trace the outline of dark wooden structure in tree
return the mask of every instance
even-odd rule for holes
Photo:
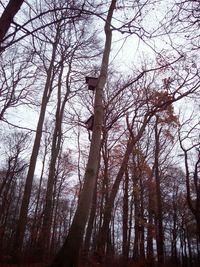
[[[87,129],[92,131],[93,130],[94,120],[94,115],[92,115],[87,119],[89,120],[85,121],[86,127]]]
[[[88,84],[88,89],[94,91],[96,87],[98,79],[98,78],[86,76],[85,79],[86,77],[86,84]]]

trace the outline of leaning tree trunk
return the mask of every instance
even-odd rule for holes
[[[1,17],[0,18],[0,52],[3,51],[2,43],[4,38],[8,31],[12,22],[13,22],[14,17],[19,10],[21,6],[24,1],[25,0],[10,0],[3,13]]]
[[[78,262],[79,254],[83,239],[86,224],[91,206],[93,194],[95,186],[99,160],[100,152],[101,140],[101,136],[103,117],[103,105],[102,101],[103,97],[103,89],[106,83],[108,67],[110,51],[111,50],[112,32],[110,26],[113,14],[115,8],[116,0],[112,0],[108,13],[105,28],[106,39],[101,68],[100,74],[96,88],[95,102],[94,111],[94,124],[92,137],[88,160],[84,178],[84,182],[76,212],[71,226],[67,237],[62,247],[58,253],[55,259],[51,265],[51,267],[78,267]]]

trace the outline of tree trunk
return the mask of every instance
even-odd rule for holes
[[[47,186],[46,197],[45,202],[44,215],[42,227],[42,256],[44,260],[49,258],[51,233],[53,201],[53,189],[55,182],[56,164],[59,154],[61,146],[62,132],[62,124],[65,106],[67,102],[70,92],[70,88],[68,84],[68,79],[67,82],[67,90],[61,103],[62,95],[61,97],[62,81],[62,77],[64,69],[63,60],[64,62],[64,56],[60,64],[60,70],[58,82],[57,103],[55,125],[52,141],[51,150],[51,158],[49,168],[49,172]],[[69,64],[68,78],[71,70],[71,65],[73,57],[72,57]]]
[[[155,204],[153,200],[154,196],[154,189],[152,185],[152,175],[149,180],[148,197],[148,222],[147,239],[147,260],[150,267],[154,265],[154,258],[153,241],[153,237],[155,229],[155,227],[153,219],[155,212]]]
[[[38,215],[41,204],[41,194],[43,178],[45,168],[45,164],[47,155],[47,144],[45,144],[44,153],[42,161],[42,167],[39,182],[37,194],[36,199],[35,209],[34,212],[33,221],[31,229],[30,240],[30,249],[32,250],[32,254],[36,247],[36,242],[38,238]]]
[[[162,200],[160,184],[159,164],[159,139],[160,131],[158,131],[158,116],[156,116],[155,133],[155,174],[156,188],[157,208],[156,220],[157,222],[157,237],[156,241],[157,245],[157,251],[158,263],[161,264],[164,262],[164,244],[163,227],[163,223],[162,204]]]
[[[96,182],[95,190],[93,195],[92,208],[91,206],[90,216],[88,222],[86,233],[85,239],[84,242],[84,255],[87,259],[89,253],[90,247],[90,245],[92,233],[94,222],[96,211],[97,197],[96,193],[97,195],[97,184]]]
[[[64,171],[60,178],[60,181],[58,187],[57,185],[57,181],[55,181],[54,186],[52,210],[53,210],[52,213],[53,214],[52,219],[52,228],[51,241],[49,247],[49,251],[50,255],[55,254],[56,249],[56,245],[58,238],[59,240],[60,233],[58,234],[56,230],[59,226],[59,230],[60,230],[59,224],[60,225],[61,218],[58,222],[57,220],[58,216],[59,205],[59,201],[62,189],[65,179],[65,175]],[[54,180],[57,180],[58,173],[56,173],[56,179]],[[59,158],[58,161],[57,165],[59,165]],[[56,188],[57,186],[58,188]]]
[[[24,236],[27,218],[28,213],[28,209],[31,193],[33,180],[35,169],[36,163],[41,141],[43,125],[45,116],[46,108],[51,94],[52,88],[53,79],[55,74],[55,71],[53,74],[53,66],[56,54],[57,40],[58,42],[57,37],[54,44],[53,43],[53,48],[51,60],[49,68],[47,73],[47,77],[44,91],[41,106],[39,118],[33,147],[27,176],[25,184],[25,186],[19,218],[17,226],[16,237],[14,243],[13,249],[14,261],[18,261],[21,255]]]
[[[187,226],[186,231],[186,235],[187,243],[188,251],[188,255],[189,259],[188,257],[189,266],[192,267],[193,267],[193,260],[192,257],[193,259],[192,255],[193,257],[192,253],[191,240],[189,235],[191,234],[188,232],[189,230]]]
[[[139,207],[139,190],[137,173],[136,169],[135,158],[133,154],[133,159],[134,173],[132,178],[133,180],[133,187],[134,205],[134,238],[133,255],[133,260],[137,261],[139,258],[139,242],[140,244],[139,219],[140,214]]]
[[[140,210],[141,221],[140,228],[140,258],[143,262],[145,259],[145,253],[144,236],[144,225],[145,221],[144,214],[144,187],[142,183],[142,178],[140,174],[139,178],[140,192],[140,201],[141,205]]]
[[[177,202],[176,204],[178,192],[178,188],[176,188],[174,193],[173,196],[173,223],[172,234],[171,249],[171,253],[172,263],[177,264],[178,264],[178,260],[177,243],[177,239],[178,235],[177,230],[178,217],[177,210]]]
[[[129,208],[130,212],[129,217],[128,228],[129,226],[128,233],[128,242],[127,240],[128,244],[128,250],[130,254],[131,243],[132,237],[132,228],[133,222],[132,217],[133,219],[133,212],[134,200],[133,193],[131,197],[130,204],[129,203],[130,207]]]
[[[123,236],[122,253],[125,260],[128,260],[129,251],[128,250],[128,222],[129,204],[128,197],[129,179],[128,172],[126,169],[125,175],[124,188],[123,205]]]
[[[100,74],[96,88],[95,102],[94,109],[94,124],[89,156],[84,178],[84,182],[76,212],[71,226],[67,237],[62,247],[58,253],[55,259],[51,265],[51,267],[78,267],[79,254],[83,239],[84,232],[92,202],[92,199],[96,181],[100,153],[101,139],[102,126],[103,118],[103,105],[102,101],[103,95],[103,89],[106,83],[108,67],[110,51],[111,50],[112,32],[110,26],[113,13],[115,8],[116,0],[112,0],[108,13],[105,28],[106,39],[101,68]]]
[[[48,258],[49,254],[49,248],[51,235],[52,215],[53,194],[53,188],[55,183],[56,163],[59,154],[61,142],[62,133],[61,132],[61,124],[62,120],[60,117],[56,118],[56,123],[53,135],[51,150],[51,158],[50,162],[48,179],[47,184],[46,197],[45,201],[44,214],[41,233],[40,240],[41,241],[39,245],[41,246],[41,255],[44,259]]]
[[[19,10],[21,6],[24,1],[25,0],[10,0],[3,13],[0,19],[0,53],[3,50],[2,43],[5,36],[9,29],[11,24],[13,21],[14,17]]]

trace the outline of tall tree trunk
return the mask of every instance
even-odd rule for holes
[[[30,199],[35,168],[41,140],[44,121],[46,110],[47,105],[51,94],[53,81],[55,74],[55,72],[53,72],[54,62],[56,55],[56,50],[58,42],[58,39],[56,35],[55,43],[54,41],[53,47],[50,65],[47,74],[46,82],[44,90],[43,95],[40,112],[34,143],[31,156],[30,161],[28,172],[25,184],[25,186],[19,218],[17,226],[16,235],[16,237],[14,243],[13,250],[14,260],[17,261],[19,260],[22,253],[22,248],[25,230],[28,212],[28,208]]]
[[[153,239],[155,236],[155,224],[154,220],[155,210],[155,191],[154,184],[152,181],[153,174],[153,170],[152,168],[151,174],[148,180],[149,180],[148,187],[148,220],[147,239],[147,259],[149,266],[149,267],[154,266],[154,254],[153,243]]]
[[[128,251],[130,252],[131,245],[132,235],[132,228],[133,222],[132,217],[133,219],[133,213],[134,199],[133,194],[132,194],[130,202],[130,204],[129,211],[130,209],[129,219],[128,228],[129,226],[128,233],[128,241],[127,239],[128,245]]]
[[[31,229],[30,239],[29,244],[30,242],[30,250],[32,255],[36,254],[35,253],[36,246],[36,242],[38,238],[38,213],[40,206],[41,203],[40,202],[42,186],[43,177],[44,173],[45,164],[47,153],[47,146],[45,146],[44,155],[43,154],[42,164],[42,168],[39,181],[39,185],[37,194],[35,208],[33,217],[33,221]]]
[[[140,192],[140,201],[141,205],[140,210],[141,221],[140,228],[140,258],[143,262],[145,259],[145,254],[144,237],[144,225],[145,221],[144,214],[144,188],[142,183],[142,179],[141,174],[139,178]]]
[[[92,205],[90,213],[90,217],[89,218],[87,227],[86,234],[84,242],[84,255],[87,259],[89,253],[90,247],[90,245],[92,233],[94,222],[96,212],[97,198],[97,183],[96,183],[94,192],[93,197]]]
[[[135,159],[133,154],[133,157],[134,173],[132,178],[133,180],[133,187],[134,205],[134,236],[133,253],[133,260],[137,261],[139,258],[139,250],[140,234],[139,229],[140,231],[139,222],[139,218],[140,214],[139,207],[139,190],[137,173],[136,168]]]
[[[104,205],[106,205],[106,204],[108,200],[108,168],[108,157],[104,155],[104,151],[103,150],[102,155],[104,163],[104,169],[101,186],[101,196],[100,203],[99,220],[99,228],[98,230],[99,232],[102,226],[103,219]]]
[[[43,219],[42,228],[40,239],[43,242],[40,242],[41,248],[41,255],[43,258],[47,258],[49,253],[50,237],[52,221],[52,214],[53,194],[53,189],[55,181],[56,166],[56,162],[59,154],[61,142],[62,133],[61,132],[61,125],[58,125],[61,123],[60,119],[56,120],[56,124],[53,135],[51,151],[51,157],[49,169],[49,173],[48,177],[46,195],[44,211],[44,215]]]
[[[51,240],[49,248],[49,252],[50,254],[54,254],[56,250],[56,244],[58,237],[57,237],[58,235],[56,229],[57,231],[58,226],[60,223],[60,221],[57,221],[58,215],[59,205],[59,201],[62,189],[63,183],[64,185],[65,177],[65,173],[63,172],[60,178],[60,180],[58,186],[57,185],[57,179],[58,173],[54,174],[56,175],[55,183],[54,184],[53,196],[52,213],[53,213],[52,220],[53,229],[52,230]],[[57,165],[57,169],[59,165],[59,158],[58,161]],[[62,221],[61,218],[60,220]],[[61,150],[62,152],[62,149]],[[56,188],[57,187],[59,188]]]
[[[150,207],[147,209],[149,209],[148,214],[148,222],[149,226],[148,224],[147,235],[147,260],[150,267],[154,265],[154,258],[153,241],[153,235],[155,228],[154,230],[153,223],[153,215],[150,209]],[[148,200],[149,202],[151,201],[149,200]]]
[[[123,205],[123,230],[122,228],[123,236],[122,253],[123,256],[125,260],[128,260],[129,251],[128,250],[128,223],[129,203],[128,194],[129,182],[129,178],[128,171],[127,169],[125,173],[124,188]]]
[[[171,253],[172,263],[177,264],[178,264],[178,260],[177,243],[177,239],[178,235],[177,230],[178,217],[177,210],[177,202],[176,204],[178,192],[178,188],[176,188],[174,193],[173,196],[173,223],[172,234],[171,249]]]
[[[53,188],[55,183],[56,171],[56,164],[59,154],[61,146],[62,132],[62,124],[65,106],[67,102],[70,91],[70,88],[68,82],[68,78],[66,83],[67,85],[67,89],[63,99],[61,94],[62,92],[62,77],[64,69],[63,61],[65,57],[62,57],[60,64],[60,71],[58,80],[57,97],[57,105],[55,119],[55,126],[52,140],[51,149],[51,156],[49,168],[49,172],[47,184],[46,198],[45,201],[44,214],[42,228],[42,242],[40,243],[41,247],[41,255],[44,260],[48,259],[50,250],[51,230],[52,223],[53,197]],[[71,70],[71,65],[73,57],[72,57],[69,64],[67,76],[69,79],[69,75]]]
[[[192,251],[191,239],[189,235],[191,234],[188,232],[189,230],[187,226],[186,231],[186,236],[188,251],[188,255],[189,259],[188,257],[189,266],[192,267],[193,267]]]
[[[164,262],[164,242],[163,225],[163,221],[162,200],[160,184],[159,162],[159,153],[160,147],[159,142],[159,138],[161,130],[158,130],[158,122],[159,118],[160,117],[156,116],[155,131],[155,174],[156,188],[157,208],[156,220],[157,222],[157,237],[156,241],[157,245],[157,251],[158,263],[161,264]]]
[[[111,47],[112,36],[112,32],[110,27],[113,14],[115,8],[116,0],[112,0],[108,13],[106,21],[105,28],[106,39],[102,62],[101,67],[100,74],[96,88],[94,111],[94,124],[91,143],[88,161],[85,173],[83,187],[80,196],[80,198],[75,215],[67,237],[62,247],[58,253],[55,259],[51,265],[51,267],[78,267],[79,254],[83,239],[84,232],[92,202],[92,199],[96,181],[100,153],[101,139],[102,126],[103,118],[103,105],[102,101],[103,97],[103,89],[105,85],[107,77],[109,58]]]

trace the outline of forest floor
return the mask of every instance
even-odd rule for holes
[[[37,263],[29,264],[10,264],[0,263],[0,267],[43,267],[46,265]]]
[[[36,263],[30,264],[32,263],[26,264],[8,264],[0,263],[0,267],[43,267],[47,266],[47,265],[40,263]],[[80,267],[108,267],[108,265],[104,265],[97,263],[95,264],[89,264],[89,265],[84,264],[82,265],[81,263]],[[135,264],[128,264],[127,267],[148,267],[148,265],[146,265],[134,263]],[[169,265],[163,265],[163,267],[178,267],[178,265],[173,265],[167,264]],[[112,263],[110,267],[114,267],[114,266]],[[118,265],[116,265],[116,267],[120,266]],[[123,266],[125,266],[124,264]]]
[[[33,264],[8,264],[0,263],[0,267],[45,267],[48,265],[35,263]],[[81,263],[80,267],[108,267],[108,265],[95,264],[85,265],[86,264],[82,265]],[[123,267],[125,266],[126,267],[150,267],[147,265],[135,264],[134,262],[134,264],[123,265]],[[163,267],[179,267],[179,265],[173,265],[170,264],[166,265],[161,266]],[[116,265],[116,266],[111,264],[111,266],[109,267],[117,267],[120,265]]]
[[[0,263],[0,267],[44,267],[47,265],[43,264],[34,263],[32,264],[33,263],[25,264],[14,264]],[[108,265],[103,265],[96,263],[98,264],[87,265],[83,264],[85,265],[80,265],[80,267],[108,267]],[[132,264],[133,265],[129,265],[131,264],[127,265],[127,267],[148,267],[148,265]],[[179,265],[171,265],[167,264],[169,265],[164,265],[161,267],[179,267]],[[112,267],[114,267],[114,265],[109,266]],[[119,265],[115,266],[118,267],[118,266]]]
[[[84,261],[80,262],[80,267],[149,267],[153,265],[151,264],[146,263],[148,262],[141,261],[133,262],[134,261],[126,262],[122,261],[124,260],[119,261],[111,260],[105,263],[100,263],[96,261],[92,260],[90,261]],[[28,263],[18,264],[4,263],[0,263],[0,267],[44,267],[48,266],[47,262],[45,263]],[[173,264],[170,262],[163,264],[162,267],[179,267],[179,265],[175,264]],[[155,265],[153,266],[157,266],[156,262]]]

